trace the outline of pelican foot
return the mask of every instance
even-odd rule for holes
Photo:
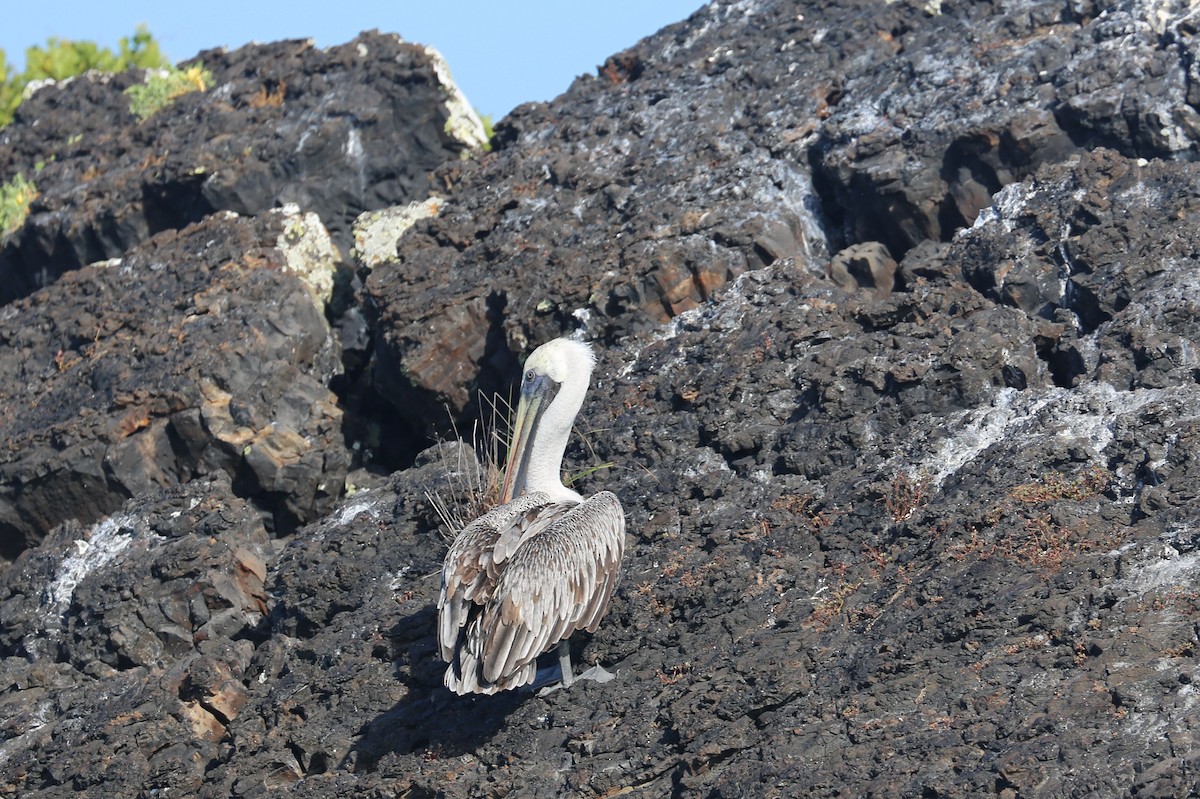
[[[598,664],[596,664],[575,677],[576,680],[593,680],[602,684],[607,683],[615,679],[617,675],[605,669]]]
[[[570,684],[554,678],[562,676],[560,670],[555,667],[549,667],[538,672],[538,679],[526,690],[535,691],[539,697],[549,696],[561,689],[568,688]],[[601,666],[596,665],[573,677],[573,681],[586,680],[592,680],[602,684],[615,680],[616,674],[605,669]]]

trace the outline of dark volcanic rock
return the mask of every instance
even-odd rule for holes
[[[1189,101],[1189,70],[1197,44],[1165,7],[1134,3],[1023,3],[1013,10],[989,3],[936,4],[944,13],[927,19],[896,9],[890,18],[871,15],[879,41],[848,63],[812,150],[815,182],[826,200],[826,212],[839,235],[849,241],[884,241],[897,257],[924,239],[947,239],[990,204],[990,194],[1075,150],[1104,145],[1131,156],[1195,158],[1200,115]],[[835,28],[819,32],[823,39],[847,37]]]
[[[1190,385],[1200,382],[1200,361],[1192,347],[1200,338],[1200,275],[1196,271],[1197,245],[1191,233],[1200,223],[1200,170],[1164,161],[1129,160],[1105,150],[1041,170],[1031,182],[1000,193],[971,237],[961,240],[966,277],[992,299],[1020,308],[1028,314],[1067,321],[1069,333],[1056,346],[1049,358],[1059,383],[1069,386],[1079,380],[1103,380],[1122,390]]]
[[[823,272],[828,255],[820,211],[796,123],[816,117],[823,101],[808,81],[777,81],[787,67],[754,55],[776,47],[765,38],[795,34],[794,7],[766,5],[756,11],[753,25],[719,4],[700,11],[692,24],[673,27],[635,49],[611,58],[597,77],[577,79],[564,103],[522,106],[497,127],[498,152],[476,162],[446,167],[446,182],[460,187],[438,217],[420,223],[401,239],[396,261],[376,267],[367,283],[368,307],[378,331],[375,382],[379,393],[429,425],[443,421],[447,404],[456,414],[469,404],[473,387],[498,390],[515,367],[514,356],[563,331],[584,323],[592,336],[606,342],[659,326],[680,312],[699,306],[741,273],[789,257],[800,271]],[[788,106],[786,119],[766,103]]]
[[[22,173],[41,190],[26,224],[0,245],[0,303],[25,295],[65,272],[91,262],[117,257],[155,232],[181,228],[221,209],[250,215],[291,201],[319,215],[342,250],[350,249],[350,223],[363,211],[427,196],[430,170],[480,141],[455,139],[457,115],[468,111],[440,76],[440,58],[426,49],[377,32],[323,51],[307,40],[202,52],[197,58],[212,74],[216,84],[207,91],[185,95],[141,123],[130,111],[125,90],[141,78],[136,72],[113,76],[94,73],[40,90],[20,106],[15,122],[0,132],[0,180]]]
[[[46,298],[79,294],[84,308],[120,267],[83,269],[7,309],[9,364],[61,403],[12,392],[0,406],[6,420],[75,413],[68,430],[122,430],[107,387],[144,382],[146,455],[112,462],[192,471],[183,486],[112,488],[106,452],[124,439],[60,437],[10,449],[84,476],[46,483],[125,507],[92,526],[67,520],[0,574],[0,792],[29,796],[334,796],[1191,796],[1199,763],[1200,353],[1194,116],[1195,23],[1182,3],[804,3],[765,0],[713,4],[609,61],[551,104],[524,106],[498,126],[497,152],[440,169],[450,194],[397,240],[395,257],[375,266],[343,332],[365,374],[341,377],[353,394],[391,400],[362,427],[406,426],[410,438],[368,445],[406,448],[444,421],[443,401],[470,416],[475,389],[509,385],[522,352],[568,330],[598,342],[599,367],[564,464],[585,494],[606,487],[622,498],[630,526],[624,577],[599,632],[572,640],[574,657],[618,671],[617,680],[539,696],[456,697],[442,688],[434,636],[438,565],[445,550],[430,492],[469,505],[474,461],[465,447],[430,448],[411,464],[332,505],[305,479],[271,492],[245,480],[263,461],[232,442],[276,417],[321,423],[302,437],[339,469],[346,451],[332,443],[338,408],[267,374],[248,393],[198,394],[228,414],[198,414],[205,456],[173,444],[174,460],[158,458],[153,429],[175,425],[173,397],[194,398],[201,363],[236,374],[265,352],[319,395],[337,365],[327,329],[301,324],[317,305],[278,264],[277,219],[217,220],[143,244],[125,263],[157,263],[154,249],[190,241],[174,275],[118,284],[128,307],[167,317],[95,313],[64,338]],[[257,330],[253,347],[224,324],[198,349],[105,360],[128,328],[154,342],[203,310]],[[282,506],[301,527],[273,543],[258,511]]]
[[[1198,114],[1187,102],[1187,71],[1196,45],[1177,19],[1137,4],[1070,6],[1027,1],[1018,12],[986,3],[953,5],[761,2],[748,9],[719,2],[611,60],[592,78],[578,79],[565,103],[520,107],[497,127],[498,152],[480,162],[446,168],[443,179],[458,189],[441,214],[401,238],[396,262],[375,268],[367,285],[368,307],[378,331],[377,390],[428,426],[468,406],[472,384],[488,392],[500,388],[517,355],[558,332],[584,326],[591,337],[608,343],[655,326],[702,302],[741,272],[790,257],[802,272],[823,272],[831,253],[867,242],[897,261],[923,241],[947,241],[989,204],[993,192],[1071,154],[1103,143],[1129,156],[1194,157]],[[1131,96],[1122,106],[1124,127],[1099,129],[1100,107]],[[1092,109],[1095,125],[1067,108]]]
[[[895,286],[895,274],[897,266],[884,245],[878,242],[864,242],[843,249],[831,258],[829,269],[831,279],[846,292],[853,292],[861,289],[877,296],[886,297]]]
[[[270,516],[272,528],[285,531],[323,511],[340,490],[350,460],[341,438],[341,410],[326,383],[339,368],[336,349],[314,288],[288,269],[292,245],[319,223],[292,212],[272,212],[254,220],[221,214],[178,232],[166,232],[144,243],[122,261],[75,270],[48,288],[8,306],[0,319],[0,370],[10,378],[0,389],[3,416],[0,420],[0,551],[9,559],[66,518],[89,523],[117,509],[127,497],[217,471],[229,473],[239,494],[253,496]],[[334,268],[331,251],[310,267],[328,280]]]
[[[0,592],[4,623],[0,628],[0,681],[4,738],[5,793],[31,795],[58,788],[99,796],[133,795],[158,788],[195,792],[202,786],[207,765],[225,750],[225,728],[246,705],[249,661],[255,650],[254,639],[265,618],[267,596],[263,582],[271,548],[257,512],[232,495],[227,478],[216,477],[129,502],[120,512],[85,531],[73,522],[57,528],[37,550],[28,550],[6,574]]]

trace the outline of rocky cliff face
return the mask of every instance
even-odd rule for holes
[[[0,139],[3,173],[59,155],[38,177],[43,198],[0,255],[14,287],[0,313],[0,358],[10,379],[0,391],[0,727],[0,793],[25,796],[263,795],[556,796],[926,796],[1189,795],[1200,763],[1197,654],[1200,611],[1200,276],[1194,232],[1200,224],[1195,20],[1185,3],[803,3],[718,1],[611,59],[552,103],[523,106],[498,125],[493,152],[464,159],[435,63],[424,51],[375,34],[323,54],[297,42],[204,56],[220,84],[140,124],[96,125],[134,76],[82,80],[40,91]],[[445,548],[429,492],[460,498],[475,455],[460,445],[425,448],[450,419],[469,430],[479,394],[509,386],[522,356],[545,339],[572,331],[601,345],[597,378],[566,459],[587,490],[615,490],[630,519],[625,575],[599,633],[574,640],[575,657],[619,671],[617,681],[552,694],[457,698],[442,688],[433,632],[436,572]],[[194,132],[217,118],[236,140]],[[295,147],[323,155],[303,169],[290,160]],[[351,257],[349,219],[379,209],[360,223]],[[106,238],[102,219],[134,220]],[[253,170],[235,156],[262,152]]]

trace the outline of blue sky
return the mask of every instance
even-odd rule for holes
[[[287,4],[201,0],[197,2],[112,0],[107,2],[68,0],[42,5],[21,0],[8,0],[0,17],[0,46],[13,66],[23,68],[25,47],[44,43],[48,37],[91,40],[114,49],[120,37],[131,35],[139,23],[146,23],[166,54],[177,62],[207,48],[224,45],[232,49],[252,41],[266,42],[287,38],[314,38],[320,47],[346,42],[363,30],[377,28],[437,48],[445,57],[457,82],[478,111],[498,119],[521,102],[550,99],[566,90],[576,75],[591,74],[606,57],[671,23],[682,20],[704,4],[704,0],[606,0],[602,3],[573,0],[518,0],[506,4],[479,0],[441,0],[378,2],[355,0],[290,0]]]

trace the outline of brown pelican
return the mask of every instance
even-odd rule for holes
[[[527,358],[506,466],[500,504],[463,529],[449,549],[442,568],[438,629],[440,655],[449,664],[443,682],[458,694],[491,693],[534,683],[537,657],[558,643],[563,687],[573,682],[567,639],[577,630],[595,631],[608,606],[616,582],[624,548],[625,518],[617,496],[605,490],[587,499],[561,484],[561,461],[575,419],[588,388],[595,357],[587,344],[558,338],[539,347]],[[594,677],[602,680],[610,675],[600,669]]]

